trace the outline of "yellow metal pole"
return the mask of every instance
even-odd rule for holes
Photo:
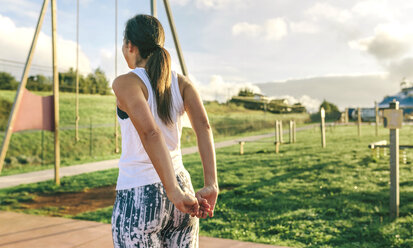
[[[358,108],[357,111],[357,131],[359,138],[361,135],[361,108]]]
[[[156,1],[158,0],[151,0],[151,14],[153,17],[157,17],[157,3]]]
[[[43,22],[49,0],[44,0],[35,31],[29,53],[26,62],[21,80],[17,91],[12,109],[10,113],[7,127],[3,141],[1,149],[0,158],[0,173],[1,173],[4,161],[8,148],[13,130],[14,123],[17,115],[22,98],[23,94],[23,90],[25,89],[30,68],[38,38]]]
[[[55,128],[54,132],[55,136],[55,181],[56,185],[60,185],[60,177],[59,173],[60,169],[60,153],[59,130],[59,86],[57,66],[57,48],[56,50],[57,40],[56,27],[57,23],[56,16],[56,0],[52,0],[51,3],[52,27],[52,45],[53,77],[54,91],[53,89],[54,97],[54,106],[55,124]]]
[[[180,64],[182,71],[183,75],[188,76],[188,74],[182,51],[180,45],[178,38],[178,37],[171,10],[168,0],[163,0],[165,8],[170,26],[174,41],[177,52],[179,58]]]
[[[117,32],[118,26],[118,0],[116,0],[115,3],[115,77],[117,77],[117,36],[118,30]],[[117,104],[115,100],[115,153],[119,153],[119,143],[118,141],[119,137],[118,128],[119,124],[117,118]]]
[[[80,119],[79,112],[79,0],[77,0],[77,10],[76,29],[76,37],[77,41],[76,56],[76,109],[75,128],[75,141],[77,142],[80,140],[79,135],[79,123]]]

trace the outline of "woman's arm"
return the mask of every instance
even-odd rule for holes
[[[213,217],[213,212],[218,194],[218,187],[215,151],[212,131],[208,119],[207,114],[200,97],[197,91],[188,78],[178,74],[178,79],[183,89],[183,97],[185,109],[187,113],[197,137],[198,148],[203,166],[204,176],[204,188],[203,188],[197,192],[197,198],[203,198],[207,200],[210,206],[209,215]]]
[[[112,87],[119,102],[129,116],[141,139],[143,146],[149,157],[165,188],[168,197],[178,209],[185,213],[197,214],[198,209],[198,203],[196,198],[182,191],[178,184],[169,151],[167,148],[163,135],[156,123],[149,108],[142,88],[144,84],[138,76],[130,73],[117,77],[113,82]]]

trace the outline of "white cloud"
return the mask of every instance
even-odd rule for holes
[[[248,6],[250,1],[244,0],[196,0],[196,5],[198,8],[205,9],[224,9],[233,8],[231,9],[238,8],[243,8],[247,6]],[[180,1],[185,1],[183,0],[177,0]]]
[[[342,23],[346,22],[352,18],[352,15],[350,11],[345,9],[341,9],[327,3],[316,3],[310,8],[306,11],[306,15],[307,14],[315,20],[324,19],[330,20]]]
[[[252,37],[256,37],[263,36],[266,40],[270,41],[275,40],[279,40],[286,36],[288,32],[286,21],[282,18],[272,18],[274,19],[269,19],[262,25],[253,24],[246,22],[242,22],[235,24],[232,28],[232,34],[236,36],[241,35]]]
[[[174,4],[182,6],[187,5],[190,0],[171,0],[171,4]]]
[[[25,61],[27,57],[34,33],[34,28],[21,27],[17,27],[10,18],[0,15],[0,49],[2,52],[0,56],[4,59],[10,59],[20,61]],[[71,67],[75,67],[76,51],[76,43],[58,36],[57,39],[57,54],[59,70],[66,70]],[[50,66],[50,70],[52,67],[51,40],[50,36],[40,32],[34,54],[33,63],[45,66]],[[83,73],[91,72],[90,61],[80,48],[79,55],[79,70]],[[14,76],[20,77],[18,74]]]
[[[318,111],[321,104],[321,101],[317,99],[311,97],[307,95],[303,95],[297,100],[303,105],[304,105],[309,112],[316,112]]]
[[[265,38],[268,40],[279,40],[286,36],[288,31],[286,21],[282,18],[277,18],[273,19],[268,19],[265,25]]]
[[[289,26],[292,32],[297,33],[301,33],[314,34],[319,32],[319,27],[314,24],[310,22],[301,21],[299,22],[291,22],[290,21]]]
[[[262,30],[262,27],[258,25],[254,24],[251,24],[247,22],[236,23],[232,28],[232,34],[236,36],[239,35],[244,35],[254,37],[256,37],[261,34]]]
[[[198,90],[203,100],[212,101],[216,100],[220,102],[224,102],[228,100],[233,96],[238,94],[241,89],[247,88],[251,90],[256,93],[260,93],[261,92],[260,88],[255,85],[251,83],[247,83],[227,82],[219,75],[213,75],[210,80],[208,84],[205,84],[198,81],[194,76],[190,75],[190,78]]]
[[[248,0],[171,0],[171,3],[174,4],[178,5],[183,6],[190,4],[190,3],[194,3],[197,8],[200,9],[206,9],[221,10],[231,8],[231,9],[238,8],[245,8],[245,7],[250,5],[252,1]]]
[[[408,80],[412,80],[413,78],[413,69],[412,71],[413,65],[413,57],[407,57],[409,58],[405,58],[398,61],[391,62],[387,67],[389,71],[389,74],[391,79],[396,81],[396,82],[400,81],[401,83],[402,78],[407,78]]]
[[[409,50],[411,45],[410,44],[412,40],[411,35],[402,34],[403,31],[400,31],[400,28],[388,28],[395,25],[388,26],[384,25],[379,25],[381,26],[376,27],[374,36],[369,37],[351,41],[348,44],[351,48],[360,50],[365,51],[374,56],[379,60],[384,59],[389,59],[398,58],[406,54]]]
[[[115,77],[115,57],[113,49],[103,48],[102,47],[99,51],[99,55],[92,63],[93,68],[95,68],[100,67],[105,73],[105,74],[109,81],[110,86],[111,85]],[[132,70],[128,68],[128,66],[121,52],[119,51],[118,50],[117,67],[117,75],[119,75],[127,73]]]
[[[363,1],[359,1],[353,6],[352,11],[360,16],[375,17],[390,20],[394,18],[394,12],[393,14],[394,9],[391,8],[386,0],[365,0]]]
[[[41,6],[40,4],[33,3],[33,1],[23,0],[0,0],[0,5],[2,9],[2,12],[10,12],[22,17],[28,17],[32,19],[37,19],[39,15]]]

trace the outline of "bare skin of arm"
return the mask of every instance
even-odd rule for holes
[[[196,196],[201,205],[201,210],[197,217],[206,218],[207,212],[211,218],[213,215],[214,209],[219,191],[217,177],[217,173],[215,151],[212,132],[208,119],[207,114],[200,97],[196,89],[187,77],[178,74],[178,80],[180,87],[182,98],[183,96],[184,106],[197,137],[198,148],[203,166],[204,178],[204,187],[196,193]],[[206,199],[209,205],[209,208],[202,208],[204,199]]]
[[[144,148],[161,180],[170,201],[182,212],[191,214],[193,216],[198,215],[199,205],[197,200],[194,196],[182,191],[178,184],[169,151],[167,147],[162,133],[156,123],[153,117],[147,102],[147,90],[144,84],[139,77],[132,73],[118,76],[113,82],[112,87],[117,98],[118,106],[127,113],[138,133]]]

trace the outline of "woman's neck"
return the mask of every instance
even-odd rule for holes
[[[147,60],[149,59],[142,59],[138,61],[137,61],[135,66],[137,67],[146,68]]]

